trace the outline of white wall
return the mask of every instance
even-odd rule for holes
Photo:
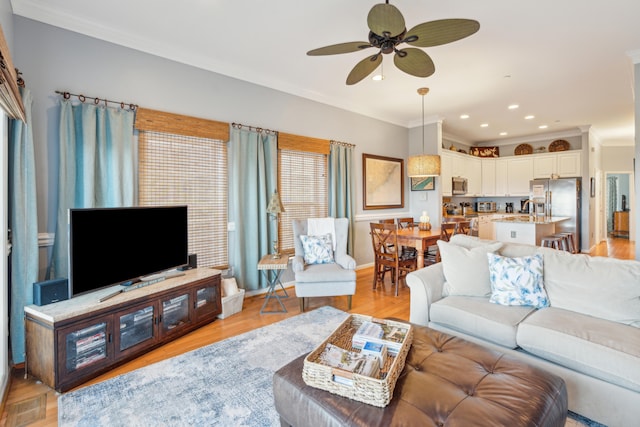
[[[357,200],[355,215],[369,217],[372,211],[364,211],[362,207],[362,153],[402,158],[406,158],[408,151],[408,129],[287,94],[84,36],[16,16],[14,20],[16,47],[14,62],[23,70],[25,79],[34,96],[33,111],[35,155],[38,173],[37,180],[39,232],[53,232],[54,228],[49,213],[54,211],[57,179],[57,115],[56,108],[59,98],[53,91],[62,90],[137,104],[144,107],[227,122],[236,122],[300,135],[345,141],[356,145],[355,155]],[[356,259],[359,265],[373,261],[368,233],[363,237],[356,228]],[[373,212],[377,218],[387,215],[400,216],[410,210],[407,183],[405,191],[405,208]]]

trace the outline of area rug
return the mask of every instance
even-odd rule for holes
[[[273,403],[272,380],[275,371],[293,359],[314,349],[347,317],[348,313],[326,306],[210,345],[148,366],[94,385],[61,395],[58,400],[58,426],[116,427],[121,426],[280,426],[279,419]],[[566,427],[598,425],[569,413],[571,418]]]

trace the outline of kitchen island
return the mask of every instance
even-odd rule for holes
[[[569,219],[569,217],[548,217],[520,216],[510,216],[493,220],[495,224],[495,238],[499,241],[513,243],[521,243],[539,246],[543,237],[555,234],[556,224]]]

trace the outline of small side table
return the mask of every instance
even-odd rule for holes
[[[258,263],[257,269],[262,271],[269,284],[267,292],[265,296],[265,300],[259,314],[278,313],[286,313],[287,311],[280,298],[287,298],[288,295],[280,279],[282,272],[288,268],[289,257],[286,255],[281,255],[280,258],[273,258],[273,254],[269,254],[262,257]],[[272,310],[268,311],[264,309],[272,297],[277,300],[283,310]],[[277,284],[279,284],[285,294],[282,296],[278,296],[276,288]]]

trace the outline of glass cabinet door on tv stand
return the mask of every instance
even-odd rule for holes
[[[84,376],[89,372],[99,369],[110,364],[113,357],[112,336],[112,316],[105,317],[81,323],[58,331],[58,347],[63,350],[58,367],[62,377],[71,379]]]
[[[162,336],[166,336],[178,332],[191,323],[191,316],[190,303],[191,299],[189,291],[185,291],[185,293],[162,300],[160,306],[161,310],[160,325],[160,332]]]
[[[115,345],[117,355],[137,352],[147,347],[154,345],[157,340],[157,334],[156,319],[158,311],[157,306],[153,301],[148,301],[115,314],[117,329]]]
[[[220,299],[220,289],[218,284],[204,284],[197,287],[195,291],[195,321],[198,321],[203,318],[214,316],[221,312]]]

